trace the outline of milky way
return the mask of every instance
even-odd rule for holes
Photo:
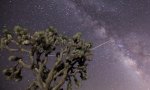
[[[80,90],[150,90],[150,39],[149,41],[150,35],[150,0],[0,0],[0,29],[4,26],[11,28],[15,25],[20,25],[33,30],[29,32],[33,32],[37,30],[41,30],[49,26],[53,26],[59,30],[57,31],[66,35],[71,36],[77,32],[82,32],[83,38],[87,40],[92,42],[94,47],[92,51],[94,55],[93,60],[90,65],[88,73],[89,73],[88,80],[82,83]],[[31,72],[24,71],[25,76],[23,81],[19,83],[15,83],[11,81],[5,81],[4,76],[0,74],[1,85],[0,86],[0,90],[25,90],[26,87],[33,78],[34,77],[28,74]],[[0,63],[1,69],[12,64],[7,61],[8,52],[1,52],[1,58]],[[73,90],[77,90],[76,88]]]

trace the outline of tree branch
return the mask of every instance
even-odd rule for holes
[[[18,49],[14,49],[7,46],[5,48],[11,52],[16,52],[20,50]]]
[[[25,63],[24,63],[22,59],[21,59],[17,62],[20,64],[24,67],[28,69],[31,69],[32,66]]]
[[[62,78],[59,82],[60,83],[56,84],[52,90],[59,90],[61,87],[65,82],[67,76],[68,68],[69,70],[69,65],[67,64],[66,63],[65,67]]]
[[[62,59],[63,55],[63,51],[61,51],[60,56],[58,56],[55,63],[53,67],[49,73],[47,78],[46,81],[46,88],[49,88],[48,87],[51,83],[54,77],[54,76],[57,72],[56,73],[55,69],[60,63]],[[49,89],[45,89],[47,90]]]
[[[45,84],[41,77],[44,67],[44,64],[40,63],[39,66],[39,68],[37,76],[37,80],[38,84],[41,89],[44,88]]]

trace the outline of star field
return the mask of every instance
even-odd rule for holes
[[[18,24],[24,27],[29,28],[30,32],[38,31],[46,28],[50,26],[54,26],[59,32],[64,34],[70,36],[77,32],[82,32],[83,38],[84,39],[92,42],[94,47],[95,47],[110,40],[110,42],[103,45],[93,50],[93,60],[89,66],[89,70],[88,72],[89,76],[87,81],[83,82],[81,88],[78,90],[150,90],[150,36],[150,0],[0,0],[0,28],[2,29],[3,26],[10,28]],[[28,86],[30,81],[34,79],[34,77],[28,73],[31,73],[28,71],[23,71],[24,79],[20,83],[16,83],[11,81],[6,81],[1,73],[0,78],[1,83],[0,86],[0,90],[25,90],[26,86]],[[8,52],[0,52],[0,69],[13,64],[7,61]],[[2,33],[0,30],[0,36]],[[73,90],[77,90],[76,88]]]

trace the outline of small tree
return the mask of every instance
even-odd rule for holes
[[[74,83],[78,86],[80,85],[78,80],[86,80],[87,78],[87,67],[88,63],[91,59],[91,49],[92,45],[91,44],[86,42],[80,38],[81,34],[82,33],[78,33],[74,35],[74,36],[70,38],[65,36],[60,35],[52,28],[51,27],[43,31],[39,31],[32,34],[34,35],[29,34],[26,29],[19,26],[15,26],[14,29],[14,33],[10,33],[8,30],[4,30],[4,34],[2,38],[1,36],[0,43],[0,50],[5,49],[6,49],[11,52],[17,52],[18,54],[19,55],[13,55],[8,58],[10,61],[15,62],[15,66],[3,70],[3,72],[7,79],[10,80],[21,81],[22,79],[22,70],[26,68],[27,69],[31,70],[35,76],[35,80],[31,82],[30,86],[26,89],[29,90],[59,90],[63,90],[64,86],[67,90],[72,90],[72,84]],[[52,55],[55,62],[51,67],[51,65],[47,65],[47,62],[51,62],[50,58],[48,57],[52,57]],[[25,58],[19,54],[23,55],[28,54],[29,56],[29,61],[30,63],[25,62]],[[11,47],[16,47],[15,49]],[[64,85],[65,83],[66,87]]]

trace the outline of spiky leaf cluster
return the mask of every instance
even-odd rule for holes
[[[7,80],[11,80],[20,81],[22,80],[21,69],[23,68],[19,67],[15,66],[16,67],[7,68],[9,69],[4,69],[3,72],[6,77]]]

